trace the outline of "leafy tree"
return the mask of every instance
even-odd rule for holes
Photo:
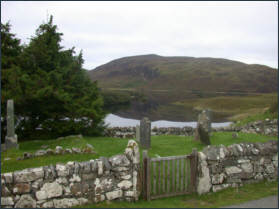
[[[99,95],[98,84],[91,81],[85,69],[82,68],[84,61],[82,57],[82,50],[76,57],[74,49],[62,50],[64,48],[60,45],[62,33],[57,33],[57,26],[53,24],[53,17],[51,16],[49,22],[41,24],[37,30],[35,37],[32,37],[28,46],[24,47],[19,63],[19,67],[21,71],[18,82],[21,92],[21,96],[15,104],[16,115],[21,117],[17,129],[17,133],[23,138],[28,138],[32,139],[40,137],[51,138],[72,134],[99,135],[105,127],[104,122],[105,113],[102,108],[103,102]]]
[[[22,51],[22,47],[20,45],[20,39],[15,38],[15,34],[11,33],[11,25],[9,21],[5,24],[1,24],[1,142],[5,141],[6,131],[6,119],[7,103],[7,99],[12,98],[16,101],[18,99],[20,94],[21,94],[21,90],[18,81],[19,83],[20,70],[18,66],[19,57]]]

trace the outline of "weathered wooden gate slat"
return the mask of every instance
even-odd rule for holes
[[[176,192],[175,191],[175,161],[173,158],[172,163],[172,193]]]
[[[163,161],[162,170],[162,193],[165,194],[165,161]]]
[[[167,193],[170,193],[170,160],[168,160],[168,165],[167,178],[168,178],[167,181]]]
[[[153,195],[156,195],[156,162],[153,162]]]
[[[179,192],[179,159],[177,159],[177,163],[176,167],[177,165],[176,172],[176,191]]]
[[[193,151],[190,155],[176,156],[157,158],[151,158],[147,156],[147,152],[146,149],[143,153],[143,173],[143,191],[143,197],[148,200],[174,196],[192,193],[196,191],[196,186],[197,152],[194,148]],[[151,168],[153,164],[153,178],[151,178]],[[153,182],[153,194],[151,194],[151,190],[152,180]],[[171,172],[171,166],[172,168],[172,175]],[[189,161],[189,166],[187,165]],[[189,179],[189,184],[187,183]]]

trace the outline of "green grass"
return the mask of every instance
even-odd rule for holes
[[[213,112],[230,114],[231,116],[229,119],[232,121],[236,121],[243,120],[242,124],[243,124],[258,120],[263,120],[267,118],[271,119],[278,118],[278,94],[273,93],[271,94],[266,94],[243,96],[229,96],[209,98],[188,100],[174,103],[175,105],[179,105],[193,108],[197,110],[202,110],[206,108],[210,108]]]
[[[85,137],[81,138],[65,138],[61,140],[47,140],[35,141],[19,142],[19,149],[11,149],[8,151],[1,153],[1,173],[12,172],[14,171],[32,167],[38,167],[53,164],[60,162],[65,163],[69,161],[75,161],[79,162],[84,161],[88,161],[91,159],[97,159],[101,156],[105,156],[110,157],[115,155],[124,153],[127,144],[130,139],[126,139],[102,137]],[[202,151],[204,145],[196,141],[193,141],[193,137],[186,137],[167,135],[160,136],[154,136],[151,140],[151,149],[147,150],[150,157],[157,157],[157,155],[163,157],[167,156],[186,155],[191,153],[193,148],[197,148],[198,151]],[[16,161],[17,157],[22,157],[24,152],[29,152],[33,154],[38,150],[40,150],[42,145],[50,145],[45,149],[50,149],[54,150],[56,146],[61,146],[65,149],[74,147],[79,148],[86,148],[87,143],[92,145],[97,154],[74,154],[56,155],[44,157],[44,156],[27,159],[23,159],[22,161]],[[277,141],[277,137],[271,137],[263,135],[259,135],[243,133],[239,133],[239,139],[232,139],[232,134],[229,132],[217,133],[214,132],[211,141],[212,145],[218,145],[222,144],[226,146],[236,143],[245,142],[265,142],[272,139]],[[5,158],[12,158],[9,160],[5,161]],[[140,148],[141,157],[142,155],[142,148]]]
[[[208,193],[200,196],[197,194],[185,195],[172,197],[153,200],[149,202],[146,201],[141,198],[137,203],[120,202],[116,201],[110,202],[100,202],[100,203],[84,205],[80,206],[76,206],[76,208],[82,207],[83,208],[214,208],[223,207],[231,205],[243,203],[247,201],[257,199],[268,196],[273,195],[278,195],[278,181],[272,182],[268,182],[264,181],[264,182],[252,184],[244,184],[242,188],[228,188],[218,192],[214,193]]]
[[[20,142],[19,149],[11,149],[5,152],[1,153],[1,173],[11,172],[32,167],[38,167],[46,165],[55,164],[59,162],[65,163],[69,161],[78,161],[76,162],[86,161],[104,156],[110,157],[119,154],[123,153],[130,139],[125,139],[102,137],[85,137],[81,138],[65,138],[61,140],[48,140]],[[214,193],[210,193],[202,195],[195,194],[172,197],[154,200],[147,202],[141,198],[137,203],[133,203],[113,201],[113,203],[106,202],[79,206],[75,207],[92,208],[195,208],[205,208],[209,207],[213,208],[226,206],[264,197],[278,194],[278,181],[270,183],[264,182],[256,184],[246,184],[240,189],[230,188]],[[159,156],[163,157],[167,156],[186,155],[191,153],[193,148],[197,148],[198,151],[202,151],[205,146],[196,141],[193,141],[193,137],[185,137],[169,135],[164,135],[160,136],[155,136],[151,138],[151,149],[148,150],[148,156],[153,157]],[[96,154],[72,154],[49,156],[36,157],[29,159],[25,159],[17,162],[16,158],[22,156],[24,152],[36,153],[34,151],[41,149],[41,145],[50,145],[47,148],[54,150],[56,146],[61,146],[65,149],[74,147],[81,148],[86,148],[87,143],[91,144],[98,153]],[[236,143],[245,142],[265,142],[269,140],[277,140],[277,137],[271,137],[263,135],[259,135],[243,133],[239,133],[239,139],[232,139],[232,134],[229,132],[213,132],[213,136],[211,140],[212,145],[218,145],[222,144],[226,146]],[[143,149],[140,148],[141,158]],[[12,158],[9,160],[5,161],[4,158]]]

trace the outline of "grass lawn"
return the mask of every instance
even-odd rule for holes
[[[278,118],[278,93],[271,93],[269,94],[265,94],[242,96],[227,96],[210,98],[196,99],[182,101],[174,103],[176,105],[180,105],[193,108],[197,110],[203,110],[206,108],[211,108],[212,111],[218,113],[222,113],[230,115],[232,116],[228,118],[232,121],[241,121],[240,125],[254,121],[259,120],[264,120],[267,118],[271,119]]]
[[[113,138],[105,137],[86,137],[80,138],[70,137],[59,140],[44,140],[28,141],[19,143],[19,149],[11,149],[8,151],[1,153],[1,173],[12,172],[17,170],[21,170],[26,168],[37,167],[53,164],[55,165],[57,162],[66,163],[69,161],[78,161],[76,162],[88,161],[91,159],[97,159],[101,156],[105,156],[110,157],[119,154],[123,154],[128,142],[130,139]],[[153,158],[159,156],[163,157],[167,156],[186,155],[191,153],[193,148],[197,148],[198,151],[202,151],[204,147],[200,142],[193,141],[193,137],[185,137],[169,135],[164,135],[160,136],[155,136],[151,138],[151,149],[148,150],[148,155]],[[236,143],[245,142],[265,142],[272,139],[278,141],[277,137],[271,137],[263,135],[259,135],[243,133],[239,133],[239,139],[233,139],[231,132],[214,132],[211,138],[211,145],[218,145],[222,144],[226,146]],[[87,148],[86,144],[92,145],[97,154],[73,154],[57,155],[36,157],[19,161],[16,161],[17,157],[22,157],[24,152],[29,152],[33,154],[38,150],[43,149],[41,146],[48,145],[47,149],[55,150],[55,146],[61,146],[65,149],[74,147],[79,148]],[[141,157],[142,155],[142,148],[140,148]],[[4,160],[7,158],[12,158],[9,160]]]
[[[58,162],[66,163],[69,161],[88,161],[91,159],[96,159],[102,156],[110,157],[115,155],[124,153],[127,144],[130,139],[125,139],[102,137],[90,137],[76,138],[73,137],[60,140],[43,140],[23,142],[19,143],[19,149],[11,149],[5,152],[1,153],[1,173],[11,172],[27,168],[36,167],[53,164],[54,165]],[[121,202],[103,202],[95,204],[78,206],[76,207],[89,208],[205,208],[210,207],[214,208],[229,205],[241,203],[246,201],[268,196],[278,194],[278,181],[270,183],[268,182],[263,182],[256,184],[245,184],[242,189],[230,188],[214,193],[210,193],[200,196],[197,194],[178,196],[154,200],[148,202],[140,198],[139,202],[135,203]],[[151,149],[148,150],[148,155],[153,158],[158,155],[162,157],[180,155],[186,155],[191,153],[193,148],[197,148],[198,151],[202,151],[205,146],[196,141],[193,141],[193,137],[185,137],[169,135],[164,135],[160,136],[155,136],[151,138]],[[271,137],[263,135],[259,135],[243,133],[239,133],[239,139],[232,139],[232,133],[228,132],[213,132],[213,137],[211,137],[211,145],[218,145],[222,144],[226,146],[236,143],[245,142],[265,142],[269,140],[278,140],[278,137]],[[15,159],[22,156],[24,152],[29,152],[34,154],[37,150],[42,149],[41,146],[48,145],[46,149],[50,149],[54,150],[56,146],[61,146],[65,149],[74,147],[79,148],[87,148],[86,144],[92,145],[97,154],[71,154],[47,156],[36,157],[19,161]],[[140,148],[141,158],[143,149]],[[5,160],[5,158],[12,158],[9,160]]]

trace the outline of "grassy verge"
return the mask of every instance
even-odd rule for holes
[[[23,142],[19,143],[19,149],[11,149],[5,152],[1,153],[1,173],[12,172],[14,171],[32,167],[38,167],[57,163],[58,162],[66,163],[69,161],[75,161],[79,162],[84,161],[88,161],[91,159],[96,159],[102,156],[110,157],[115,155],[124,153],[126,147],[129,139],[125,139],[102,137],[89,137],[77,138],[71,137],[69,138],[65,138],[61,140],[44,140]],[[147,150],[150,157],[157,157],[157,155],[163,157],[167,156],[186,155],[192,153],[192,148],[197,148],[200,152],[205,146],[196,141],[193,141],[193,137],[186,137],[166,135],[154,136],[151,140],[151,149]],[[41,146],[48,145],[46,149],[50,149],[54,150],[56,146],[61,146],[65,149],[74,147],[79,148],[87,148],[86,144],[92,145],[97,154],[71,154],[35,157],[30,159],[24,159],[21,161],[16,161],[17,157],[22,157],[24,152],[29,152],[33,154],[38,150],[43,149]],[[236,143],[243,142],[265,142],[272,139],[278,141],[277,137],[271,137],[263,135],[259,135],[243,133],[239,133],[239,139],[232,139],[232,134],[228,132],[220,133],[214,132],[211,141],[212,145],[218,145],[222,144],[226,146]],[[140,148],[140,153],[142,154],[142,148]],[[6,158],[10,158],[10,160],[5,160]]]
[[[153,200],[149,202],[146,201],[141,198],[137,203],[119,202],[115,201],[111,202],[104,202],[93,204],[78,206],[75,207],[77,208],[81,207],[86,208],[215,208],[227,206],[237,204],[243,203],[247,201],[257,199],[268,196],[273,195],[278,195],[278,181],[272,182],[268,182],[264,181],[264,182],[253,184],[246,184],[241,188],[228,188],[218,192],[214,193],[208,193],[200,196],[197,194],[185,195]]]
[[[232,121],[236,121],[243,120],[247,118],[252,116],[256,120],[264,118],[264,119],[268,117],[269,119],[278,118],[278,93],[273,93],[271,94],[266,94],[243,96],[233,96],[219,97],[200,99],[196,99],[183,101],[174,103],[176,105],[180,105],[193,108],[197,110],[202,110],[206,108],[210,108],[214,112],[227,114],[232,116],[229,119]]]
[[[48,140],[23,142],[19,143],[19,149],[12,149],[5,152],[1,153],[1,173],[11,172],[32,167],[38,167],[46,165],[55,164],[59,162],[65,163],[69,161],[78,161],[76,162],[86,161],[104,156],[110,157],[119,154],[123,153],[128,143],[129,139],[125,139],[101,137],[91,137],[75,138],[71,137],[60,140]],[[105,202],[95,204],[76,206],[84,208],[213,208],[226,206],[264,197],[278,194],[278,181],[270,183],[266,182],[255,184],[246,184],[240,189],[230,188],[214,193],[210,193],[199,196],[198,194],[186,195],[160,199],[148,202],[140,198],[139,202],[135,203],[121,202],[114,201],[113,203]],[[152,137],[151,142],[151,149],[147,151],[149,156],[154,157],[158,155],[162,157],[188,154],[192,152],[192,148],[197,148],[200,152],[204,147],[200,142],[193,141],[193,137],[186,137],[166,135]],[[74,147],[81,148],[87,148],[86,144],[91,144],[98,153],[96,154],[72,154],[36,157],[29,159],[25,159],[17,162],[16,158],[23,155],[24,152],[35,153],[36,150],[43,149],[40,147],[47,144],[50,149],[54,150],[56,146],[61,146],[65,149]],[[243,133],[239,133],[239,139],[233,139],[232,134],[228,132],[218,133],[214,132],[211,141],[212,145],[218,145],[222,144],[226,146],[234,143],[245,142],[265,142],[269,140],[277,140],[277,137],[271,137],[263,135],[259,135]],[[140,147],[140,154],[144,150]],[[12,158],[6,161],[5,158]]]

